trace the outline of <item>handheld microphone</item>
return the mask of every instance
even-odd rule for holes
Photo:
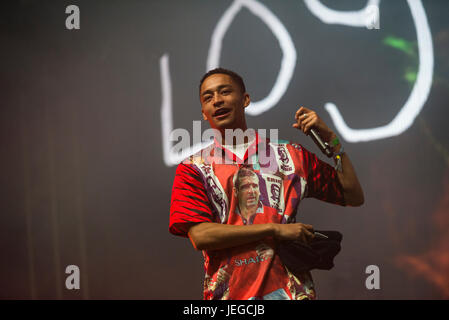
[[[333,151],[329,144],[327,142],[323,142],[323,141],[317,131],[312,128],[309,131],[311,137],[314,142],[326,156],[330,158],[331,157],[333,156]]]

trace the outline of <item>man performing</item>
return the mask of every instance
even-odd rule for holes
[[[316,295],[310,272],[294,275],[285,266],[276,253],[277,243],[282,240],[293,240],[310,241],[315,236],[312,225],[294,223],[299,203],[307,196],[344,206],[361,206],[364,201],[363,191],[348,156],[343,150],[336,136],[314,111],[301,106],[294,115],[294,127],[308,134],[311,128],[318,131],[323,140],[329,142],[333,149],[337,170],[300,145],[283,141],[271,141],[256,134],[246,135],[243,141],[225,139],[226,129],[248,131],[244,110],[251,102],[241,77],[232,71],[219,68],[210,71],[204,75],[200,83],[200,98],[203,117],[217,133],[213,144],[185,160],[177,167],[172,193],[169,231],[173,234],[190,238],[195,249],[202,250],[205,261],[204,299],[315,299]]]

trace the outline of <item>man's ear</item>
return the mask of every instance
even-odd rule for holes
[[[248,93],[245,93],[244,96],[244,108],[246,108],[250,103],[251,102],[250,97]]]
[[[207,120],[206,121],[208,120],[204,112],[202,110],[203,120]]]

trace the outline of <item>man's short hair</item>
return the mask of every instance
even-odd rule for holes
[[[233,71],[223,68],[216,68],[207,72],[202,78],[200,82],[199,89],[200,94],[201,92],[201,87],[206,78],[214,74],[225,74],[230,76],[237,84],[241,90],[242,94],[246,92],[246,88],[243,80],[241,76]]]
[[[253,170],[252,166],[248,165],[242,165],[244,166],[240,167],[236,174],[234,176],[233,181],[234,187],[238,190],[239,190],[240,184],[240,179],[244,177],[255,176],[259,182],[259,178],[255,171]]]

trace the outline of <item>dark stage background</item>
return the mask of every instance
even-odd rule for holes
[[[0,299],[202,299],[202,254],[194,250],[188,240],[170,235],[168,231],[170,197],[175,168],[164,161],[165,128],[184,128],[192,132],[192,121],[202,119],[197,94],[199,78],[206,72],[208,54],[213,32],[232,1],[23,1],[5,3],[0,14],[1,51],[0,176]],[[380,29],[326,23],[310,10],[306,1],[280,1],[262,0],[242,2],[262,5],[287,31],[296,54],[285,88],[272,108],[258,115],[248,115],[249,126],[262,129],[278,128],[281,138],[301,143],[315,153],[319,149],[305,136],[291,127],[294,113],[300,104],[314,109],[341,138],[357,172],[365,193],[365,205],[357,208],[343,208],[308,199],[300,205],[298,220],[324,230],[339,230],[344,234],[343,248],[332,271],[313,271],[319,299],[449,299],[449,134],[447,128],[449,93],[449,4],[444,0],[380,1]],[[265,98],[276,83],[283,56],[281,43],[265,21],[244,6],[237,14],[223,38],[220,65],[242,73],[253,102]],[[383,137],[369,136],[364,141],[354,142],[339,129],[325,106],[330,101],[337,106],[348,127],[355,129],[383,127],[390,123],[405,105],[419,77],[418,70],[431,76],[413,101],[416,113],[409,126],[401,119],[393,127],[403,129]],[[320,2],[332,10],[351,11],[363,9],[368,1],[327,1]],[[81,285],[80,290],[67,290],[65,268],[72,264],[80,267]],[[66,30],[66,6],[76,4],[80,10],[80,30]],[[377,265],[380,270],[380,290],[368,290],[365,286],[367,265]],[[419,55],[417,29],[425,33],[428,22],[431,47],[424,47],[425,58]],[[171,94],[163,97],[163,61],[169,68]],[[425,13],[426,23],[417,25],[410,8],[422,5]],[[173,107],[171,116],[162,121],[161,115],[168,106]],[[202,130],[209,127],[202,121]]]

